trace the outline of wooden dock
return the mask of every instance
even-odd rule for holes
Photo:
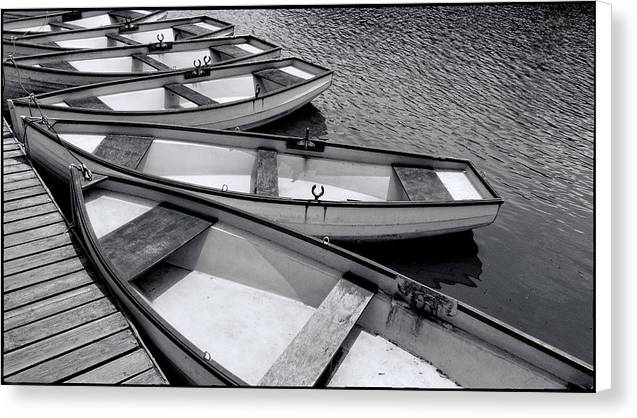
[[[3,222],[3,294],[2,377],[3,383],[49,383],[151,385],[164,385],[168,382],[142,343],[134,328],[111,300],[97,279],[93,277],[87,261],[49,192],[26,158],[22,149],[3,120],[2,150]]]

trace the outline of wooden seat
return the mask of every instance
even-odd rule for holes
[[[64,29],[73,30],[81,29],[85,29],[87,28],[81,26],[65,22],[49,22],[49,26],[56,27]]]
[[[246,57],[252,55],[251,53],[234,45],[221,45],[209,48],[214,52],[219,54],[218,58],[221,60],[226,60]]]
[[[287,73],[278,69],[265,69],[253,73],[253,76],[260,82],[265,92],[287,87],[304,80],[300,78]]]
[[[88,97],[72,98],[67,98],[63,101],[67,104],[72,107],[85,108],[91,109],[106,110],[113,110],[96,96],[86,96]]]
[[[453,201],[452,197],[433,169],[414,167],[392,166],[410,201],[423,201],[427,202],[444,201]]]
[[[123,43],[126,45],[141,45],[142,43],[136,41],[117,34],[112,33],[108,33],[104,35],[109,39]]]
[[[126,135],[107,135],[99,144],[93,153],[94,155],[116,164],[124,166],[129,168],[136,169],[148,150],[154,139],[154,137]]]
[[[179,36],[183,37],[187,37],[187,38],[200,36],[210,34],[211,30],[198,26],[194,24],[185,24],[183,25],[179,25],[172,28],[177,31],[176,38]]]
[[[132,56],[133,58],[143,62],[158,70],[163,71],[169,71],[173,70],[171,67],[145,54],[133,54]]]
[[[260,381],[259,386],[314,386],[324,372],[354,326],[365,308],[375,293],[345,278],[341,278],[283,353],[279,357]]]
[[[190,215],[165,204],[161,204],[104,236],[99,240],[103,253],[120,278],[127,280],[132,280],[160,262],[211,226],[213,223],[195,216]]]
[[[181,84],[169,84],[164,86],[164,88],[178,95],[183,97],[200,106],[205,106],[219,103],[215,101],[206,96],[201,94],[190,88]]]
[[[70,71],[76,72],[77,70],[76,68],[72,66],[69,62],[65,61],[55,61],[53,62],[47,62],[39,63],[40,67]]]
[[[255,192],[260,195],[278,197],[278,173],[277,152],[273,150],[262,149],[258,149],[257,153],[256,172],[256,185]]]

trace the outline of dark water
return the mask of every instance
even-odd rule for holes
[[[414,277],[591,363],[593,356],[593,156],[594,125],[594,3],[569,4],[457,5],[408,7],[211,10],[210,15],[236,24],[236,34],[252,34],[283,46],[285,56],[297,56],[336,70],[332,88],[295,115],[258,130],[301,135],[308,126],[314,134],[331,141],[466,158],[474,161],[506,201],[494,225],[468,233],[388,245],[357,245],[352,249]],[[192,15],[200,12],[180,11],[172,15]]]

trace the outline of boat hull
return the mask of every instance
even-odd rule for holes
[[[326,236],[333,240],[352,241],[380,241],[416,238],[468,230],[491,224],[495,220],[500,206],[500,202],[456,205],[420,205],[407,202],[400,204],[345,204],[311,201],[247,199],[214,192],[204,192],[195,188],[190,189],[205,199],[221,203],[259,215],[308,235],[322,237]],[[30,130],[27,139],[28,152],[31,158],[61,181],[68,181],[69,174],[68,165],[78,159],[85,163],[93,172],[108,175],[122,173],[67,148],[34,130]],[[184,190],[189,188],[184,184]]]
[[[93,110],[89,112],[58,106],[39,106],[47,117],[58,119],[93,120],[136,122],[145,122],[180,125],[217,129],[248,129],[266,124],[287,115],[304,106],[330,87],[333,74],[329,73],[299,86],[288,89],[278,93],[248,101],[244,101],[216,108],[201,108],[190,111],[160,112],[117,112]],[[20,101],[14,102],[9,101],[9,109],[13,126],[17,128],[16,132],[21,139],[22,128],[18,124],[20,116],[40,116],[34,113],[28,104]]]

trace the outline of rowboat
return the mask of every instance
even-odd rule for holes
[[[67,89],[35,96],[8,100],[8,105],[17,134],[21,136],[21,129],[18,124],[20,116],[32,116],[35,100],[39,109],[51,118],[86,120],[94,119],[139,122],[152,122],[224,129],[237,127],[243,129],[259,126],[286,115],[308,103],[331,85],[332,71],[296,58],[280,60],[269,60],[252,63],[227,65],[211,68],[203,64],[193,69]]]
[[[26,95],[25,91],[36,94],[78,86],[168,72],[193,67],[193,62],[210,60],[208,65],[214,66],[280,58],[281,48],[260,39],[251,36],[229,37],[166,42],[159,36],[155,43],[147,44],[85,50],[75,50],[21,57],[4,60],[3,69],[5,79],[4,98],[13,98]]]
[[[39,16],[43,14],[43,10],[30,10],[10,9],[8,10],[4,9],[2,15],[2,22],[8,22],[19,19],[27,17],[34,17]],[[55,9],[55,13],[65,13],[70,12],[70,10]]]
[[[442,158],[290,137],[231,131],[218,131],[162,125],[63,120],[47,121],[51,127],[34,118],[27,121],[26,142],[30,157],[62,181],[68,181],[68,163],[78,160],[94,171],[110,174],[119,173],[135,179],[149,179],[170,186],[189,190],[208,200],[216,201],[260,215],[306,234],[338,240],[378,241],[421,237],[471,229],[490,224],[495,220],[502,200],[468,160]]]
[[[593,367],[472,308],[382,266],[326,242],[309,237],[238,210],[151,182],[136,181],[113,175],[98,178],[76,165],[71,168],[71,202],[75,227],[95,267],[147,337],[188,381],[195,385],[216,386],[224,385],[284,387],[355,387],[592,390]]]
[[[72,29],[47,33],[39,33],[24,35],[3,37],[3,59],[11,57],[40,54],[76,49],[90,49],[153,43],[157,42],[157,36],[162,35],[164,42],[211,37],[231,36],[234,31],[234,25],[206,16],[197,16],[188,18],[173,19],[142,23],[130,23],[83,29]]]
[[[77,29],[95,28],[126,23],[137,23],[154,21],[165,18],[167,12],[160,10],[146,10],[142,9],[132,10],[86,10],[77,9],[54,12],[41,11],[37,16],[25,16],[3,22],[3,37],[20,36],[35,33],[47,33]]]

